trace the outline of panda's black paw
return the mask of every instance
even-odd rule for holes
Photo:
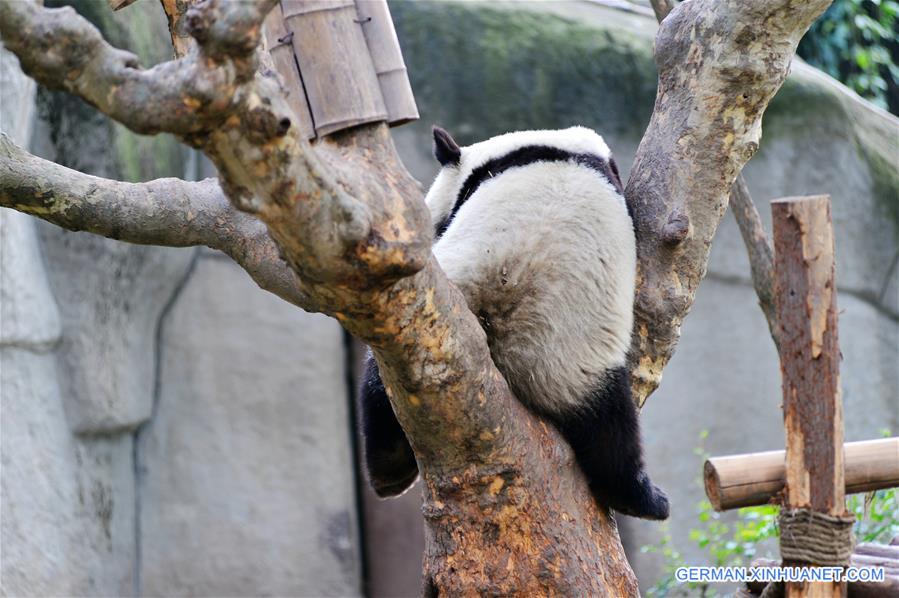
[[[629,516],[651,520],[666,520],[669,516],[670,508],[668,499],[665,493],[651,482],[645,472],[639,475],[633,490],[626,499],[610,506],[616,511]]]
[[[391,498],[399,496],[408,491],[418,478],[419,474],[417,466],[414,471],[408,473],[403,477],[399,479],[395,477],[392,479],[376,479],[374,476],[370,478],[372,488],[379,498]]]
[[[411,448],[404,436],[391,439],[383,435],[378,437],[368,437],[366,456],[366,462],[370,483],[376,494],[382,498],[396,497],[406,491],[416,480],[419,474],[418,466]]]
[[[646,519],[662,521],[668,519],[670,512],[669,500],[664,492],[655,485],[651,485],[651,491],[647,500],[643,502],[642,507],[633,516]]]

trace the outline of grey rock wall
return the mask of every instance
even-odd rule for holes
[[[191,275],[186,279],[164,322],[161,339],[160,390],[154,417],[138,435],[140,508],[139,515],[142,550],[141,594],[153,596],[221,595],[352,596],[360,593],[360,566],[348,394],[343,332],[326,316],[307,314],[272,295],[260,291],[242,269],[221,255],[201,250]]]
[[[126,532],[133,522],[129,505],[133,503],[129,438],[78,439],[72,434],[63,407],[54,352],[62,335],[61,317],[47,279],[34,219],[0,208],[0,438],[0,509],[0,542],[3,548],[0,563],[0,592],[4,595],[78,595],[127,593],[131,586],[131,557],[134,548],[133,535]],[[34,108],[34,85],[22,74],[14,57],[0,48],[0,128],[22,146],[29,146]]]

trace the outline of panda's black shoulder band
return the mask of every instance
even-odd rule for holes
[[[439,224],[436,233],[438,238],[443,235],[459,210],[474,193],[480,185],[510,169],[542,162],[560,162],[571,161],[595,170],[604,176],[619,192],[623,194],[622,185],[615,169],[610,166],[609,160],[594,154],[572,152],[550,146],[533,145],[522,147],[502,156],[493,159],[474,169],[464,182],[449,215]]]

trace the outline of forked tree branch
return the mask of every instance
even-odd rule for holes
[[[756,151],[761,134],[761,119],[765,108],[786,77],[799,40],[817,16],[829,6],[831,0],[722,0],[717,2],[694,0],[680,4],[660,23],[655,52],[659,75],[659,87],[652,119],[638,149],[625,194],[634,216],[638,251],[638,288],[635,309],[635,334],[631,353],[635,396],[640,405],[657,386],[679,338],[681,323],[689,310],[706,269],[711,242],[727,206],[730,189],[743,166]]]
[[[254,57],[260,25],[273,1],[231,2],[211,0],[192,6],[184,16],[198,48],[182,58],[148,70],[124,73],[116,68],[92,67],[89,62],[119,55],[101,39],[95,28],[73,12],[43,9],[29,2],[2,3],[3,41],[17,55],[27,71],[46,84],[64,88],[88,100],[110,116],[137,130],[147,130],[145,116],[131,117],[145,108],[145,98],[118,94],[123,78],[152,88],[169,86],[180,91],[210,78],[228,85],[210,89],[216,100],[191,112],[186,124],[170,118],[166,122],[181,139],[202,149],[218,167],[223,191],[237,209],[255,214],[265,225],[287,263],[297,275],[301,307],[334,315],[352,332],[373,346],[383,359],[384,377],[407,390],[415,407],[404,420],[421,455],[447,453],[447,434],[457,441],[456,463],[466,463],[472,454],[493,443],[507,412],[480,410],[481,400],[505,385],[490,360],[482,330],[430,256],[430,219],[418,186],[399,162],[385,126],[370,127],[335,137],[313,149],[292,126],[292,117],[276,77],[263,69],[251,76],[245,72]],[[73,58],[61,65],[59,45]],[[46,37],[42,42],[32,39],[38,32]],[[438,421],[452,421],[453,425],[435,426]],[[169,68],[182,74],[169,78]],[[82,68],[90,75],[82,81]]]

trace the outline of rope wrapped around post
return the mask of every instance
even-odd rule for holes
[[[855,544],[852,528],[856,518],[852,515],[832,515],[803,508],[782,510],[778,520],[781,535],[780,542],[781,556],[784,561],[804,562],[812,565],[842,567],[848,565]]]
[[[855,541],[852,530],[855,519],[854,515],[831,515],[804,508],[782,509],[778,519],[780,531],[780,548],[783,562],[799,562],[819,566],[844,567],[850,565],[850,558],[855,547]],[[783,598],[785,594],[784,582],[770,582],[763,590],[758,598]]]

